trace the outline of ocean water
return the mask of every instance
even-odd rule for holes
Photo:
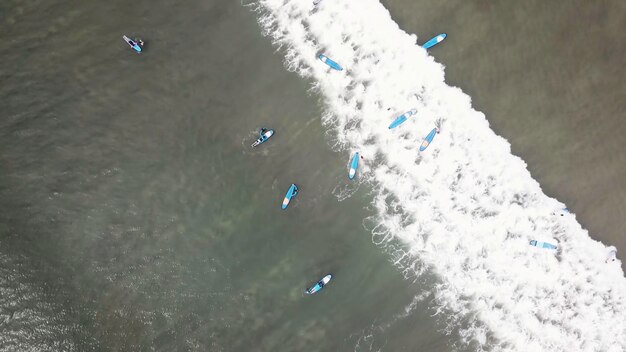
[[[2,103],[0,133],[0,351],[334,351],[621,350],[624,346],[624,279],[618,262],[604,266],[605,245],[590,239],[573,216],[552,216],[563,205],[545,196],[504,141],[493,134],[483,116],[471,109],[469,97],[445,84],[443,69],[394,23],[377,1],[326,1],[315,9],[309,1],[206,1],[186,4],[158,1],[72,3],[30,0],[4,2],[0,7],[0,99]],[[330,271],[336,278],[317,296],[304,296],[303,289]],[[147,43],[145,54],[135,55],[120,38],[122,34],[143,36]],[[258,150],[249,149],[260,126],[276,129],[276,135]],[[419,113],[393,132],[385,128],[396,115],[415,106]],[[347,163],[356,149],[364,156],[356,180],[347,181]],[[279,209],[283,194],[294,181],[302,190],[286,212]],[[345,66],[344,72],[332,72],[314,57],[321,51]],[[442,130],[421,156],[415,152],[422,138],[437,124]],[[529,239],[555,242],[560,248],[553,252],[528,247]]]
[[[261,33],[254,11],[231,0],[180,4],[161,2],[112,2],[73,3],[29,1],[3,3],[0,37],[2,118],[0,132],[0,351],[258,351],[415,350],[448,351],[455,342],[454,332],[447,336],[429,308],[432,297],[426,279],[396,270],[392,254],[376,246],[362,221],[373,213],[369,188],[347,179],[347,157],[328,148],[333,141],[322,125],[320,96],[310,93],[308,83],[283,68],[283,57]],[[330,271],[336,277],[321,293],[308,297],[303,290]],[[249,149],[261,125],[277,130],[275,136],[259,149]],[[145,37],[146,53],[135,55],[122,40],[122,34]],[[302,190],[286,212],[280,209],[281,199],[292,181]]]
[[[363,167],[364,177],[374,188],[377,214],[369,221],[375,242],[381,245],[399,239],[407,245],[404,258],[397,263],[401,270],[413,269],[416,275],[435,274],[439,280],[435,285],[436,306],[447,312],[447,324],[461,327],[462,340],[480,350],[620,351],[626,349],[626,326],[620,323],[625,315],[626,281],[618,262],[604,263],[610,247],[592,239],[571,214],[561,214],[564,204],[545,195],[521,159],[512,154],[508,143],[492,131],[484,115],[472,108],[471,99],[459,89],[445,83],[443,66],[416,44],[416,36],[404,32],[391,18],[388,11],[377,1],[323,1],[317,7],[306,1],[259,1],[260,23],[277,46],[286,48],[286,67],[311,80],[313,88],[324,96],[326,105],[324,124],[335,133],[336,147],[347,155],[355,149],[371,157]],[[390,132],[386,127],[394,117],[412,108],[418,109],[417,117]],[[418,154],[417,147],[426,134],[435,127],[441,130],[427,150]],[[332,71],[315,57],[321,52],[345,67],[344,71]],[[528,246],[531,240],[547,241],[559,247],[553,251]]]
[[[626,126],[623,112],[626,108],[626,90],[622,77],[626,76],[626,66],[622,65],[626,50],[626,3],[619,1],[576,1],[550,3],[534,0],[513,4],[507,1],[463,2],[452,0],[425,3],[403,0],[382,1],[401,28],[411,33],[419,33],[424,39],[443,30],[450,34],[445,44],[432,51],[438,62],[446,63],[446,83],[459,87],[472,98],[472,106],[485,113],[492,129],[510,142],[513,154],[521,156],[532,175],[541,185],[545,193],[565,203],[594,238],[616,246],[620,252],[626,251],[626,237],[623,230],[626,226],[626,188],[622,177],[626,172]]]

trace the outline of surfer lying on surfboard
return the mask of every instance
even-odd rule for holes
[[[332,278],[332,274],[328,274],[323,278],[316,283],[315,285],[308,288],[305,291],[306,294],[313,294],[320,291],[321,289],[325,287]]]
[[[271,130],[269,130],[265,128],[261,128],[261,130],[259,132],[260,137],[255,141],[252,145],[253,148],[267,141],[274,133],[274,131],[270,129]]]
[[[143,40],[139,38],[135,38],[134,40],[124,35],[123,38],[126,43],[134,50],[138,53],[141,53],[143,49],[144,44]]]

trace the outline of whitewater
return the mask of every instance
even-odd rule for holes
[[[259,22],[263,30],[284,53],[286,68],[312,81],[312,88],[322,96],[327,110],[322,119],[347,157],[357,150],[366,157],[359,170],[360,181],[373,185],[377,224],[372,230],[374,242],[382,246],[397,240],[404,244],[401,268],[414,270],[416,275],[432,272],[437,278],[433,288],[435,310],[447,313],[446,324],[457,324],[464,345],[476,350],[509,351],[626,351],[626,280],[619,261],[604,263],[610,247],[591,239],[572,214],[559,212],[565,205],[543,193],[540,186],[530,175],[523,160],[511,154],[509,142],[493,133],[484,114],[472,109],[470,97],[445,83],[444,67],[416,43],[417,37],[402,31],[378,0],[322,0],[316,7],[311,0],[259,0],[252,5],[259,11]],[[414,108],[418,112],[395,130],[386,128],[395,117]],[[417,152],[422,139],[436,126],[442,130],[424,152]],[[334,71],[316,58],[323,53],[344,67],[344,71]],[[530,240],[543,241],[558,245],[557,251],[529,246]]]

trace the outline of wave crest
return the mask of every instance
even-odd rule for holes
[[[484,115],[472,109],[470,96],[444,82],[444,68],[415,43],[416,37],[403,32],[377,0],[323,1],[317,9],[307,0],[260,0],[257,4],[260,25],[276,46],[284,49],[286,69],[313,80],[313,89],[321,94],[327,109],[322,121],[335,135],[334,149],[357,149],[370,157],[360,169],[361,177],[368,179],[375,189],[374,205],[378,215],[363,223],[371,229],[373,242],[388,249],[394,262],[408,278],[433,273],[435,314],[444,324],[446,332],[458,331],[464,345],[476,350],[575,351],[626,351],[626,306],[626,282],[619,263],[604,264],[607,246],[590,238],[572,214],[561,217],[552,214],[564,204],[545,195],[527,170],[524,161],[511,154],[509,142],[493,133]],[[394,131],[386,129],[393,117],[414,107],[418,113]],[[421,140],[435,125],[442,130],[424,153],[416,152]],[[345,67],[343,72],[331,71],[315,57],[322,52]],[[531,239],[545,240],[558,245],[556,252],[528,246]]]

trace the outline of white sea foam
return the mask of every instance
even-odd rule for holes
[[[400,239],[409,250],[398,256],[400,262],[414,261],[421,264],[404,266],[422,271],[425,266],[439,277],[434,289],[436,309],[454,314],[446,320],[451,324],[465,324],[460,330],[465,342],[479,350],[510,351],[626,351],[626,281],[619,262],[605,263],[607,247],[589,237],[572,214],[556,217],[552,212],[565,206],[545,195],[520,158],[512,155],[507,141],[494,134],[483,114],[472,109],[470,96],[444,82],[444,68],[415,43],[417,38],[401,30],[378,0],[341,0],[323,1],[315,8],[310,0],[259,0],[260,24],[277,45],[286,50],[286,67],[311,80],[324,99],[328,110],[323,120],[335,133],[347,156],[352,150],[360,150],[367,159],[360,164],[359,177],[370,179],[376,191],[377,225],[372,233],[377,244]],[[394,117],[415,107],[418,113],[393,131],[386,128]],[[428,149],[420,154],[417,150],[423,138],[436,124],[442,128]],[[316,58],[321,52],[344,67],[344,71],[333,71]],[[528,246],[531,239],[553,243],[559,246],[557,252]]]

